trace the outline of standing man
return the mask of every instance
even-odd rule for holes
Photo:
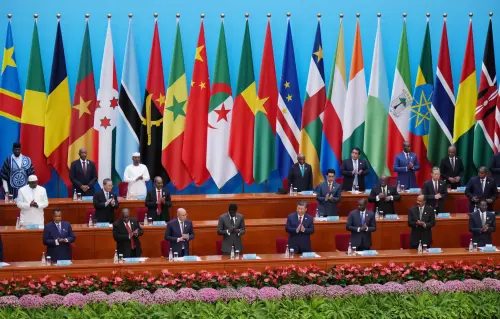
[[[76,160],[71,163],[69,175],[71,180],[73,189],[78,193],[80,193],[84,196],[94,196],[94,186],[98,179],[95,164],[87,159],[87,151],[84,147],[79,150],[79,155],[80,159]],[[73,193],[68,196],[72,197]]]
[[[170,248],[172,249],[173,253],[177,252],[179,257],[188,256],[189,254],[189,242],[194,239],[194,231],[192,223],[187,217],[187,211],[183,208],[179,208],[177,211],[177,218],[168,222],[164,238],[170,242]]]
[[[288,245],[290,249],[294,249],[294,253],[298,253],[311,252],[311,246],[310,237],[314,232],[314,218],[310,215],[306,213],[307,209],[307,202],[303,201],[299,201],[297,207],[297,211],[288,215],[285,230],[289,234]]]
[[[169,194],[168,190],[163,189],[163,181],[161,177],[157,176],[154,180],[154,187],[147,194],[145,203],[148,210],[147,217],[152,219],[154,221],[163,221],[168,222],[170,219],[169,210],[172,205],[170,193]]]
[[[118,254],[122,254],[124,258],[137,257],[141,257],[142,251],[140,242],[139,237],[143,235],[143,231],[138,221],[134,218],[130,218],[130,214],[129,209],[125,208],[121,211],[120,219],[119,219],[113,223],[113,237],[116,242],[116,248]]]
[[[460,186],[463,179],[464,173],[464,166],[462,160],[458,157],[456,157],[456,147],[452,145],[448,149],[448,157],[442,159],[440,165],[440,170],[446,182],[446,184],[451,186],[451,189],[455,189]]]
[[[44,225],[44,210],[48,205],[48,200],[45,188],[39,186],[37,176],[31,174],[28,178],[28,185],[27,185],[18,190],[17,206],[20,210],[20,221],[25,225],[31,224]]]
[[[475,207],[483,200],[487,201],[488,207],[488,211],[493,211],[493,204],[497,197],[498,193],[494,179],[488,176],[488,171],[486,167],[483,166],[479,168],[478,176],[472,177],[466,185],[465,194],[470,200],[469,211],[473,212]]]
[[[427,205],[431,207],[439,213],[444,211],[444,200],[446,200],[448,194],[446,182],[440,179],[440,169],[437,167],[433,167],[431,175],[431,180],[425,181],[422,192],[426,201]]]
[[[62,211],[56,207],[53,212],[53,221],[45,225],[43,235],[43,242],[47,247],[46,256],[50,256],[52,261],[56,262],[59,260],[72,260],[72,249],[70,244],[76,239],[69,222],[62,221]]]
[[[403,144],[403,152],[396,155],[394,162],[394,171],[398,173],[398,181],[402,185],[404,185],[405,189],[414,188],[418,187],[416,183],[416,179],[415,172],[420,169],[420,167],[416,153],[411,153],[411,143],[406,140]]]
[[[497,187],[499,187],[500,185],[500,153],[496,153],[492,158],[490,162],[490,170],[495,181]]]
[[[137,198],[137,196],[146,196],[147,191],[146,184],[150,179],[149,171],[145,165],[140,163],[140,153],[135,151],[132,155],[133,164],[128,165],[125,170],[124,175],[124,182],[127,182],[128,184],[127,198]]]
[[[492,244],[492,233],[496,231],[496,220],[495,213],[487,211],[488,207],[488,203],[482,199],[479,204],[479,210],[470,214],[469,217],[469,230],[472,234],[472,242],[477,243],[478,247],[482,247],[488,244]]]
[[[391,214],[396,214],[396,211],[394,207],[394,202],[399,201],[401,197],[396,188],[396,187],[387,185],[388,180],[387,176],[380,176],[380,184],[372,188],[368,200],[370,202],[375,203],[374,208],[379,210],[382,215]]]
[[[297,157],[297,162],[290,168],[288,176],[288,180],[289,188],[292,186],[297,189],[298,192],[303,191],[309,190],[313,190],[313,186],[312,169],[311,165],[305,163],[305,155],[301,153]]]
[[[111,178],[105,178],[103,181],[103,189],[95,193],[93,200],[94,208],[96,209],[95,216],[97,222],[103,222],[114,223],[114,215],[115,209],[119,208],[118,198],[116,194],[112,193],[113,184]]]
[[[245,235],[245,227],[244,218],[242,214],[237,213],[237,205],[232,202],[229,206],[228,213],[225,213],[219,217],[217,230],[217,234],[223,236],[222,247],[222,255],[230,255],[233,246],[236,252],[237,249],[241,254],[243,252],[243,248],[241,236]]]
[[[376,221],[374,213],[366,210],[366,200],[364,199],[359,200],[357,205],[358,209],[351,211],[348,217],[346,225],[346,230],[351,231],[351,236],[350,240],[351,244],[351,247],[355,247],[359,251],[365,250],[369,250],[372,244],[371,233],[376,231]]]
[[[416,206],[414,206],[409,210],[408,215],[408,225],[411,229],[410,240],[410,247],[414,249],[418,248],[420,241],[429,248],[432,243],[432,229],[436,223],[435,219],[435,215],[432,207],[425,205],[425,196],[421,194],[417,198]]]
[[[317,187],[316,192],[317,192],[316,199],[318,202],[318,211],[321,216],[338,216],[337,204],[341,199],[341,188],[339,184],[335,183],[335,169],[327,169],[327,180],[323,182]]]
[[[0,176],[2,180],[2,183],[5,194],[11,194],[15,198],[17,198],[19,189],[27,185],[28,177],[35,174],[35,170],[33,166],[30,158],[21,154],[21,144],[18,142],[14,142],[12,150],[14,154],[6,158],[2,167],[0,171]]]
[[[351,191],[354,185],[358,185],[360,191],[365,191],[365,176],[369,174],[369,169],[367,161],[359,158],[360,156],[360,150],[357,146],[351,150],[351,158],[344,160],[341,165],[341,174],[344,178],[342,186],[342,191]]]

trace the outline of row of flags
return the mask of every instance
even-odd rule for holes
[[[291,26],[288,19],[281,76],[278,87],[276,74],[270,20],[268,19],[258,88],[255,79],[248,17],[246,22],[234,100],[230,79],[224,19],[221,23],[213,79],[209,78],[203,18],[201,22],[189,92],[185,69],[180,22],[178,17],[168,85],[165,89],[158,24],[156,17],[144,98],[142,102],[131,19],[129,23],[120,88],[117,81],[110,21],[108,23],[98,90],[95,86],[88,20],[86,24],[73,103],[70,98],[61,26],[58,21],[48,96],[44,80],[37,25],[35,20],[24,101],[21,95],[10,20],[8,26],[0,80],[0,125],[12,140],[20,139],[24,154],[31,157],[41,184],[49,181],[52,167],[66,184],[70,185],[68,170],[70,163],[78,158],[78,149],[86,147],[88,158],[96,162],[100,182],[108,176],[119,182],[133,152],[140,150],[143,163],[147,165],[152,176],[163,176],[181,190],[193,182],[199,187],[211,177],[219,188],[239,173],[247,184],[263,183],[276,168],[284,179],[299,153],[304,153],[313,170],[314,186],[323,181],[323,173],[330,167],[338,168],[354,147],[359,147],[377,176],[393,174],[393,158],[400,152],[403,141],[410,141],[422,165],[417,177],[419,184],[428,178],[431,168],[447,155],[447,147],[454,143],[470,177],[478,166],[486,165],[500,147],[500,104],[498,99],[491,18],[488,28],[480,82],[477,90],[472,25],[471,18],[457,98],[455,100],[445,17],[443,24],[437,69],[433,69],[429,19],[426,25],[415,86],[412,91],[406,20],[403,24],[392,91],[390,96],[383,47],[381,21],[379,15],[368,92],[363,58],[359,16],[357,20],[349,77],[346,72],[342,17],[328,89],[325,82],[324,60],[320,17],[317,24],[303,105],[300,96]],[[2,158],[11,153],[3,144],[0,150]]]

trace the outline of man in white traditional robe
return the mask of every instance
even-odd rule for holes
[[[140,153],[135,151],[132,155],[133,164],[127,166],[124,173],[124,182],[128,183],[127,199],[135,199],[139,196],[146,196],[147,192],[146,184],[150,179],[149,171],[146,165],[140,163]]]
[[[23,225],[33,224],[44,225],[44,210],[48,205],[48,200],[45,188],[38,185],[38,181],[37,176],[31,174],[28,178],[28,184],[20,189],[19,190],[17,200],[17,205],[20,210],[20,220]]]

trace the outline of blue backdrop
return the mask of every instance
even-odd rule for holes
[[[477,75],[479,80],[483,52],[490,10],[500,15],[500,0],[490,0],[472,1],[468,0],[439,1],[431,0],[412,1],[406,0],[311,1],[257,0],[252,1],[210,0],[173,1],[151,0],[136,1],[130,0],[87,0],[83,1],[29,0],[16,1],[4,0],[0,8],[0,44],[4,45],[7,22],[7,13],[13,13],[12,23],[15,51],[22,92],[25,88],[33,25],[33,14],[38,13],[40,43],[46,83],[49,81],[56,27],[56,13],[62,13],[61,22],[71,94],[73,97],[85,24],[85,13],[90,13],[90,33],[96,86],[99,78],[107,23],[106,14],[112,13],[112,28],[117,74],[120,81],[124,53],[129,13],[133,13],[134,32],[142,94],[145,85],[153,32],[154,12],[159,12],[159,28],[165,78],[167,84],[175,33],[175,13],[181,13],[181,28],[188,84],[191,78],[201,13],[205,13],[205,32],[210,75],[213,74],[221,13],[225,13],[226,33],[232,86],[235,90],[244,29],[244,12],[250,12],[250,28],[256,80],[259,76],[267,16],[267,12],[272,14],[272,31],[277,74],[278,80],[280,75],[286,30],[286,12],[292,12],[292,26],[301,96],[305,97],[305,89],[318,12],[324,15],[321,20],[325,62],[325,79],[329,79],[339,26],[339,13],[344,13],[346,64],[349,71],[357,11],[361,14],[361,32],[367,81],[369,79],[378,12],[382,13],[382,25],[383,43],[390,88],[392,84],[402,24],[402,12],[408,12],[407,25],[411,67],[412,86],[415,80],[426,21],[425,12],[431,13],[431,31],[433,64],[436,68],[444,11],[448,14],[447,22],[454,86],[457,94],[466,41],[470,11],[474,12],[474,33]],[[215,185],[211,180],[201,187],[188,186],[182,193],[219,193]],[[243,192],[243,185],[240,177],[236,176],[222,189],[224,193]],[[268,183],[268,191],[275,191],[282,184],[275,171]],[[244,185],[244,192],[260,192],[266,190],[263,185]],[[57,196],[55,175],[53,180],[46,185],[50,197]],[[500,35],[500,23],[493,16],[494,35]],[[495,41],[496,51],[500,55],[499,41]],[[61,186],[61,196],[66,194],[65,188]]]

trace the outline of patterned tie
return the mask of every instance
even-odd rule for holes
[[[301,229],[302,225],[302,216],[299,216],[299,226]]]
[[[162,207],[162,203],[160,201],[161,197],[160,190],[158,190],[157,193],[157,214],[160,215],[161,213]]]
[[[125,223],[125,226],[127,230],[129,235],[131,238],[131,249],[135,249],[135,242],[133,238],[132,231],[128,223]]]
[[[419,220],[422,220],[423,212],[423,207],[420,207],[419,210]]]
[[[331,187],[331,183],[329,183],[328,186],[328,192],[330,193],[332,191]]]
[[[364,212],[361,212],[361,225],[364,225],[365,221],[365,217]]]
[[[86,161],[83,161],[83,171],[84,175],[86,175],[87,171]]]
[[[58,222],[57,227],[60,235],[61,233],[62,235],[61,230],[61,224],[59,223]]]
[[[482,226],[484,227],[486,223],[486,217],[485,219],[486,212],[481,212],[481,214]]]

